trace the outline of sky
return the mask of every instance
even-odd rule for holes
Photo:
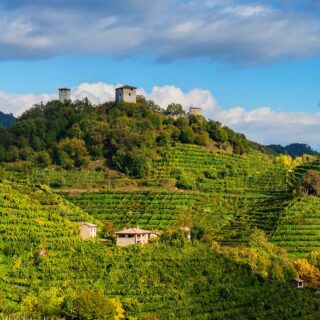
[[[137,85],[140,93],[164,107],[173,102],[182,103],[187,110],[191,106],[203,107],[207,117],[219,121],[245,134],[248,138],[261,143],[289,144],[295,142],[307,143],[320,150],[320,30],[320,1],[316,0],[270,0],[108,0],[0,0],[0,110],[17,116],[37,102],[57,99],[57,87],[71,87],[73,99],[88,97],[96,104],[114,99],[114,88],[121,84]]]

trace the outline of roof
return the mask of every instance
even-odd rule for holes
[[[144,230],[139,228],[131,228],[129,229],[125,229],[115,232],[115,234],[149,234],[156,233],[148,230]]]
[[[123,85],[123,86],[116,88],[116,90],[123,89],[138,89],[136,87],[128,85]]]
[[[198,107],[190,107],[190,109],[197,109],[202,110],[204,108]]]
[[[60,88],[58,89],[64,91],[62,90],[72,91],[68,88]]]
[[[296,278],[292,280],[294,280],[294,281],[298,282],[302,282],[305,281],[299,278]]]
[[[89,227],[97,227],[97,225],[95,224],[84,222],[79,225],[85,225]]]

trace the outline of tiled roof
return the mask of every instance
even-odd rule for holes
[[[139,228],[131,228],[129,229],[124,229],[114,233],[117,234],[150,234],[155,232],[153,232],[148,230],[144,230]]]
[[[79,225],[85,225],[91,227],[97,227],[97,225],[95,224],[84,222]]]

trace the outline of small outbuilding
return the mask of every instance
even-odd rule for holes
[[[292,283],[292,285],[300,289],[303,289],[304,287],[304,280],[303,280],[299,278],[294,278],[296,279],[293,279],[291,283]]]
[[[190,240],[191,240],[191,228],[187,226],[184,226],[182,229],[185,233],[187,239]]]
[[[80,236],[84,239],[93,238],[97,237],[97,225],[91,223],[85,222],[84,222],[79,225],[80,232]]]
[[[116,245],[121,246],[125,246],[137,244],[145,244],[149,242],[151,238],[156,238],[157,234],[154,232],[148,230],[144,230],[139,228],[132,228],[128,229],[124,229],[117,232],[115,232],[116,238]]]

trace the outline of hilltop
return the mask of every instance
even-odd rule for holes
[[[318,152],[312,149],[309,145],[301,143],[294,143],[286,146],[276,145],[275,144],[271,145],[269,145],[265,146],[278,154],[287,154],[293,157],[301,156],[305,154],[313,155],[317,155],[319,153]]]
[[[181,106],[177,105],[171,105],[164,111],[152,101],[146,101],[142,96],[138,96],[136,104],[123,102],[119,106],[111,102],[95,107],[87,100],[72,102],[51,101],[45,105],[38,105],[25,112],[13,125],[0,131],[0,161],[12,162],[20,160],[25,161],[32,161],[37,165],[44,167],[52,163],[68,169],[84,167],[91,160],[103,159],[109,167],[113,168],[136,177],[146,177],[151,170],[152,160],[158,157],[156,147],[172,146],[177,143],[201,145],[213,150],[220,150],[231,153],[242,154],[252,151],[265,148],[247,140],[245,136],[223,126],[218,122],[206,119],[200,116],[186,116],[182,113],[178,118],[176,113],[172,116],[172,112],[177,112]]]
[[[1,127],[3,128],[7,127],[14,123],[17,119],[12,115],[14,114],[6,114],[0,111],[0,129]]]

